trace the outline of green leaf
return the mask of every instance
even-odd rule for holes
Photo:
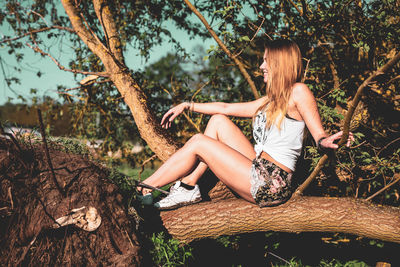
[[[250,40],[251,39],[247,36],[244,36],[239,39],[242,41],[244,41],[249,42]]]

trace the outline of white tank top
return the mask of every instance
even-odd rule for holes
[[[305,125],[304,121],[299,121],[286,117],[282,121],[280,129],[274,124],[269,128],[265,128],[266,120],[265,112],[259,111],[254,119],[253,126],[253,136],[256,143],[254,147],[257,156],[259,156],[263,151],[269,154],[273,159],[294,171],[297,159],[301,153]]]

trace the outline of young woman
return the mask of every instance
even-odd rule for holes
[[[186,109],[196,112],[212,115],[205,130],[204,134],[196,134],[180,149],[174,154],[154,173],[143,183],[156,187],[160,187],[181,179],[171,187],[169,195],[154,205],[160,209],[170,209],[201,201],[200,191],[197,182],[208,167],[220,180],[247,201],[257,204],[261,207],[281,204],[290,198],[294,190],[291,179],[297,159],[301,152],[303,140],[303,131],[306,126],[319,147],[334,149],[339,147],[333,142],[342,137],[342,132],[329,136],[324,131],[313,94],[305,84],[300,82],[303,74],[301,53],[297,45],[289,40],[276,40],[267,44],[262,63],[260,67],[266,84],[266,92],[265,96],[254,101],[242,103],[224,103],[220,102],[206,103],[182,103],[169,110],[163,117],[161,123],[164,128],[169,128],[173,120]],[[240,130],[227,116],[248,117],[253,119],[253,134],[256,143],[254,147]],[[142,199],[151,198],[151,190],[140,187],[144,196]]]

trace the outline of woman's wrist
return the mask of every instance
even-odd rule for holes
[[[187,102],[188,101],[184,102],[185,106],[185,110],[186,109],[192,112],[193,110],[194,112],[194,103],[193,101]]]
[[[191,101],[187,103],[190,104],[188,106],[188,110],[192,112],[194,109],[194,103],[195,102]]]
[[[327,138],[325,135],[323,138],[322,136],[319,140],[318,138],[317,144],[317,148],[322,149],[323,149],[322,145],[322,141]]]
[[[334,150],[330,148],[325,146],[324,144],[323,146],[323,141],[329,136],[325,136],[318,139],[317,144],[317,148],[319,152],[323,154],[329,153]]]
[[[191,102],[186,102],[188,101],[184,102],[185,106],[185,109],[190,110],[191,106]]]

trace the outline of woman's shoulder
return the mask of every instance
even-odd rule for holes
[[[304,83],[300,82],[297,82],[293,85],[292,90],[293,88],[293,93],[304,93],[304,91],[310,91],[309,87]]]
[[[292,97],[295,102],[300,102],[309,97],[313,97],[313,95],[310,89],[306,84],[299,82],[298,82],[294,84],[292,90]]]

